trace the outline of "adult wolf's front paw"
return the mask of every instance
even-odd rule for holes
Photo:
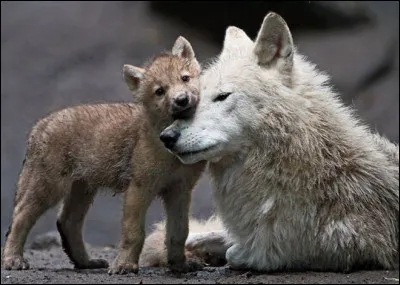
[[[248,255],[238,244],[232,246],[227,250],[226,255],[227,263],[230,268],[236,270],[245,270],[249,269],[249,266],[247,265],[246,258]]]
[[[83,264],[76,264],[75,267],[77,269],[93,269],[108,268],[109,266],[108,262],[106,260],[102,259],[90,259],[87,263]]]
[[[118,265],[113,265],[108,272],[108,274],[120,274],[137,273],[139,268],[138,264],[131,263],[127,262],[128,263],[116,264]]]
[[[208,232],[210,233],[193,234],[189,236],[186,242],[185,246],[187,257],[192,257],[203,261],[207,264],[213,266],[223,266],[226,264],[226,260],[225,256],[227,247],[226,243],[226,239],[224,234],[220,232]]]
[[[193,272],[202,270],[204,268],[204,264],[201,263],[194,260],[187,260],[186,262],[182,263],[170,264],[169,267],[172,272],[181,273]]]
[[[5,257],[2,262],[2,267],[7,270],[26,270],[30,267],[28,262],[22,256],[16,255],[15,256]]]

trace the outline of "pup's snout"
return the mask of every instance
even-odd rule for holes
[[[189,97],[187,93],[183,93],[185,94],[181,94],[175,98],[174,102],[178,107],[183,108],[187,107],[189,102]]]
[[[172,129],[168,130],[164,130],[160,135],[160,139],[164,144],[167,149],[172,149],[179,138],[181,134],[179,131]]]
[[[198,103],[198,99],[195,94],[193,94],[189,92],[184,92],[175,97],[172,102],[171,109],[171,113],[174,119],[186,119],[191,117],[194,113],[196,109]]]

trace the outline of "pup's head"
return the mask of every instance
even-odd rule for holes
[[[281,99],[290,88],[294,49],[292,37],[288,27],[284,20],[278,15],[270,12],[264,19],[255,42],[250,39],[243,30],[233,27],[227,27],[223,49],[217,61],[206,70],[201,77],[201,99],[193,118],[186,120],[179,120],[163,131],[161,137],[168,149],[179,157],[183,163],[194,163],[201,160],[207,160],[212,161],[227,154],[242,151],[255,143],[253,138],[258,132],[262,132],[266,114],[273,114],[280,106]]]
[[[123,76],[129,88],[134,93],[134,101],[144,105],[150,117],[156,125],[165,126],[171,123],[175,119],[188,117],[194,112],[199,100],[199,84],[200,66],[190,43],[180,35],[176,40],[171,53],[163,53],[155,57],[143,68],[136,67],[131,65],[124,65],[123,70]]]

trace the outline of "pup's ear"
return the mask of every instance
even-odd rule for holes
[[[145,70],[141,68],[130,65],[125,64],[123,67],[123,76],[128,86],[131,91],[135,91],[137,90],[145,72]]]
[[[188,40],[181,36],[179,36],[175,42],[172,49],[172,54],[175,55],[180,56],[178,57],[189,59],[193,59],[195,58],[195,54],[191,45]]]
[[[246,50],[248,47],[253,45],[253,42],[242,29],[233,26],[229,26],[226,30],[222,53],[221,52],[221,57],[234,54],[240,54],[240,52]]]
[[[276,13],[270,12],[266,16],[258,33],[254,49],[254,52],[257,58],[259,66],[270,66],[274,64],[279,64],[278,68],[287,72],[292,70],[294,48],[292,36],[290,31],[284,19]]]

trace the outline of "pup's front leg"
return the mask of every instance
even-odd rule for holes
[[[175,272],[187,272],[201,270],[203,265],[193,260],[186,260],[185,251],[185,244],[188,234],[189,213],[191,197],[191,190],[186,187],[175,187],[164,192],[163,195],[164,204],[167,218],[166,231],[166,236],[167,258],[170,269]]]
[[[137,187],[133,185],[130,186],[125,194],[124,201],[122,227],[121,239],[120,241],[118,254],[113,263],[113,264],[108,273],[111,274],[118,274],[137,273],[139,268],[138,264],[145,237],[145,219],[148,208],[155,196],[150,189]]]

